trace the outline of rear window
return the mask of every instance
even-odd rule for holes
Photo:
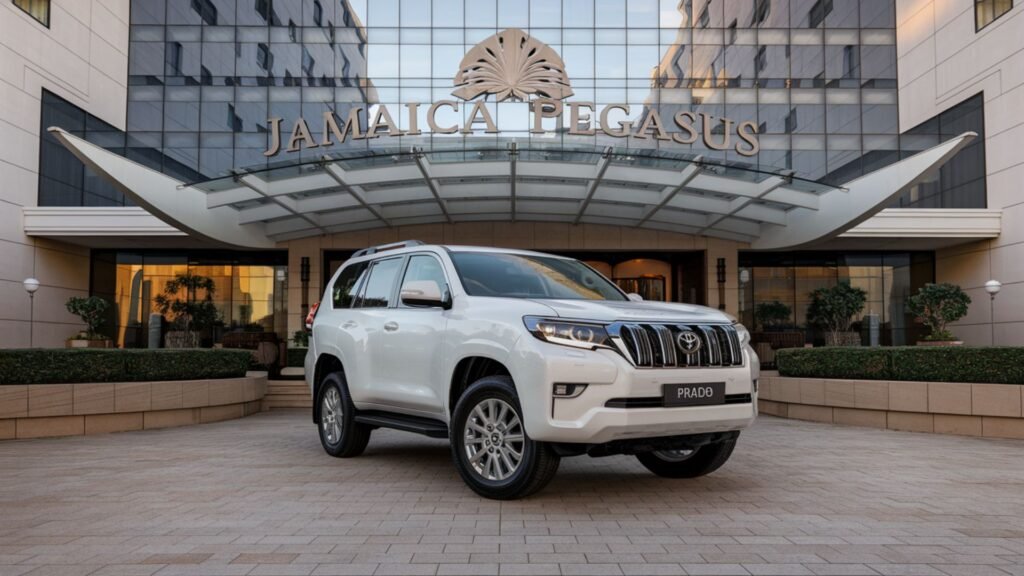
[[[365,285],[355,303],[355,308],[381,308],[389,306],[395,283],[399,273],[403,258],[399,257],[373,262]]]

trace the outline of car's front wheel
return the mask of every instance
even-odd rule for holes
[[[357,456],[364,451],[368,443],[372,429],[367,425],[355,422],[355,409],[350,398],[344,378],[341,374],[336,372],[325,377],[320,387],[319,398],[319,436],[324,450],[330,455],[343,458]]]
[[[637,457],[641,464],[656,475],[669,478],[693,478],[712,473],[726,463],[732,453],[736,443],[736,437],[727,440],[708,444],[693,449],[679,450],[662,450],[638,454]]]
[[[547,444],[531,440],[525,432],[520,404],[512,380],[504,376],[483,377],[471,385],[456,404],[450,428],[451,450],[456,468],[467,485],[478,494],[487,498],[505,500],[525,497],[541,489],[551,481],[559,467],[560,458]]]

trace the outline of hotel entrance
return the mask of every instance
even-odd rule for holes
[[[636,293],[649,301],[676,302],[705,305],[706,301],[705,251],[550,251],[553,253],[581,260],[614,282],[627,293]],[[322,293],[331,277],[354,251],[324,251],[324,271]]]

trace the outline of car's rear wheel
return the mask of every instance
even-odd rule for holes
[[[472,384],[457,402],[450,427],[451,449],[454,462],[459,474],[470,488],[485,498],[506,500],[525,497],[541,489],[551,481],[557,470],[561,458],[547,444],[531,440],[526,433],[523,424],[522,411],[512,380],[505,376],[488,376]]]
[[[343,375],[339,373],[332,373],[325,377],[321,385],[318,399],[319,407],[319,437],[324,450],[330,455],[343,458],[357,456],[364,451],[368,443],[372,429],[367,425],[355,422],[355,410],[348,392]]]
[[[733,451],[736,443],[735,437],[728,440],[707,444],[694,449],[674,450],[662,450],[638,454],[637,457],[641,464],[656,475],[669,478],[693,478],[712,473],[726,463]]]

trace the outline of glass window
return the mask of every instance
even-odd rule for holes
[[[1013,0],[975,0],[975,17],[976,31],[979,31],[990,24],[1013,8]]]
[[[342,309],[351,307],[354,298],[361,280],[368,266],[368,262],[361,262],[350,265],[343,270],[336,280],[331,290],[332,298],[332,306],[336,309]]]
[[[431,281],[435,283],[442,294],[448,289],[447,282],[443,268],[440,262],[436,257],[429,255],[414,255],[410,257],[402,285],[404,286],[411,282],[424,281]]]
[[[355,308],[383,308],[389,306],[395,282],[398,276],[403,259],[399,257],[373,262],[363,289],[355,304]]]
[[[451,256],[466,292],[473,296],[484,296],[517,298],[610,300],[621,301],[626,299],[623,293],[613,284],[589,267],[576,260],[562,258],[476,252],[456,252]]]
[[[13,0],[13,4],[23,10],[45,26],[49,27],[50,4],[50,0]]]

